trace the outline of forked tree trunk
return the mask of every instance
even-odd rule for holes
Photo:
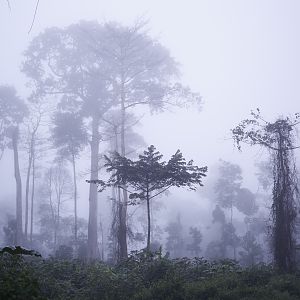
[[[21,246],[22,242],[22,234],[23,236],[22,227],[22,185],[20,173],[19,161],[18,148],[18,143],[19,129],[20,128],[16,127],[13,129],[12,136],[12,144],[14,156],[14,173],[16,184],[16,244]]]
[[[97,219],[98,211],[98,202],[97,204],[98,196],[97,185],[93,183],[90,183],[89,192],[89,211],[88,234],[88,248],[87,255],[89,260],[92,260],[98,257],[98,236],[97,229],[98,223]],[[90,180],[92,181],[98,179],[98,166],[99,144],[99,133],[98,131],[99,119],[95,116],[92,121],[92,139],[90,143],[91,149],[91,167]]]

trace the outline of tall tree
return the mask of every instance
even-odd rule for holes
[[[24,237],[26,241],[28,240],[29,222],[29,214],[30,182],[31,178],[31,209],[30,222],[31,226],[30,233],[30,241],[32,241],[33,214],[33,204],[35,189],[35,169],[36,165],[37,153],[37,147],[40,142],[38,135],[41,126],[47,110],[42,102],[30,98],[29,100],[28,107],[29,113],[26,119],[24,120],[25,134],[24,146],[28,155],[28,160],[26,176],[25,197],[25,218]]]
[[[202,241],[202,234],[200,230],[196,227],[190,227],[189,232],[189,233],[191,237],[191,243],[187,245],[187,250],[191,252],[190,253],[196,257],[197,257],[200,255],[201,249],[200,245]]]
[[[233,213],[233,209],[235,205],[237,196],[239,191],[241,187],[242,179],[241,173],[242,173],[241,169],[238,165],[225,161],[221,161],[219,168],[219,178],[216,183],[214,189],[215,187],[216,199],[217,203],[223,208],[230,209],[230,222],[232,225]]]
[[[63,205],[66,201],[70,199],[71,184],[71,178],[67,168],[65,166],[63,161],[58,160],[47,170],[44,176],[43,184],[40,191],[40,196],[43,200],[40,207],[40,211],[42,227],[46,225],[47,231],[51,230],[52,236],[51,241],[52,241],[51,245],[55,251],[61,243],[60,235],[61,223],[62,215],[61,214]]]
[[[103,56],[96,55],[88,46],[86,42],[86,32],[96,32],[100,37],[104,29],[100,26],[95,27],[93,23],[83,22],[76,25],[72,25],[63,29],[55,28],[48,29],[32,40],[31,44],[25,53],[25,61],[23,66],[23,70],[32,81],[37,93],[46,97],[51,95],[52,99],[54,95],[59,96],[59,109],[64,112],[75,112],[85,119],[89,125],[90,147],[91,154],[90,169],[90,179],[94,180],[98,179],[99,162],[99,145],[101,138],[99,131],[99,127],[101,118],[115,102],[112,96],[112,84],[109,80],[107,64]],[[98,239],[97,229],[98,223],[97,219],[98,213],[97,187],[91,183],[89,193],[89,214],[88,237],[88,257],[92,259],[97,257],[98,253],[97,247]]]
[[[133,26],[127,27],[114,23],[109,23],[104,26],[105,32],[103,36],[105,41],[97,35],[95,31],[86,35],[90,46],[98,56],[106,57],[110,71],[113,89],[120,111],[120,154],[126,157],[126,122],[127,114],[133,111],[137,106],[144,105],[148,106],[153,110],[162,111],[167,106],[186,106],[189,102],[200,103],[201,99],[198,94],[192,93],[189,88],[183,86],[175,80],[179,77],[178,65],[170,55],[169,51],[158,42],[150,37],[147,33],[145,27],[145,22],[138,22]],[[120,254],[121,258],[127,257],[127,209],[128,195],[125,186],[122,192],[123,199],[121,207],[120,220]]]
[[[121,213],[123,205],[122,196],[122,190],[118,187],[112,187],[112,194],[111,198],[112,204],[112,222],[110,236],[110,249],[112,252],[111,258],[116,262],[121,256],[121,243],[123,239],[120,236],[121,233],[120,228],[120,219],[122,219]],[[121,122],[120,118],[121,114],[119,109],[115,109],[108,112],[103,120],[104,121],[102,127],[103,135],[110,143],[110,152],[120,152],[120,148]],[[139,119],[135,117],[132,113],[127,113],[125,123],[126,157],[136,157],[136,150],[142,147],[146,146],[143,137],[135,132],[132,127],[135,126],[139,123]],[[126,228],[130,227],[127,221]]]
[[[168,234],[166,242],[166,249],[169,253],[172,258],[176,258],[181,257],[184,255],[185,246],[183,236],[183,227],[181,221],[180,216],[178,213],[176,220],[172,222],[171,222],[166,226],[165,230]]]
[[[57,112],[54,117],[54,126],[52,130],[52,134],[54,145],[58,150],[58,154],[62,157],[68,159],[72,165],[74,190],[73,194],[74,202],[74,233],[75,247],[77,250],[77,233],[78,229],[77,218],[77,199],[78,201],[77,188],[76,160],[77,159],[81,151],[87,142],[87,137],[86,130],[83,124],[82,119],[78,113],[66,112]]]
[[[150,251],[151,225],[151,221],[150,200],[158,196],[172,187],[186,187],[191,190],[196,190],[196,186],[202,186],[202,179],[207,171],[207,167],[199,167],[194,165],[192,160],[187,162],[179,150],[172,156],[168,162],[162,160],[162,156],[152,144],[139,156],[138,160],[131,160],[117,153],[115,153],[112,159],[106,157],[106,166],[108,171],[113,173],[108,182],[109,185],[120,186],[123,190],[125,186],[129,186],[131,190],[126,189],[130,194],[130,204],[137,204],[141,201],[145,201],[147,205],[147,250]],[[101,184],[103,182],[97,182]]]
[[[238,149],[241,149],[241,143],[244,142],[253,145],[260,145],[267,148],[271,153],[273,160],[273,195],[272,214],[273,226],[272,235],[274,254],[274,260],[276,265],[281,271],[286,272],[292,271],[295,266],[295,222],[297,213],[296,210],[296,198],[298,194],[296,171],[293,155],[293,150],[298,147],[294,145],[295,135],[295,127],[299,122],[299,113],[292,119],[288,117],[284,118],[282,117],[273,122],[268,122],[262,118],[258,109],[251,113],[252,118],[244,120],[236,127],[232,131],[233,137]]]
[[[243,237],[241,243],[242,250],[240,251],[239,252],[241,264],[248,266],[252,266],[261,261],[262,261],[263,255],[263,250],[260,244],[258,244],[254,235],[251,231],[247,231],[245,235]]]
[[[21,245],[23,236],[22,207],[22,183],[20,174],[19,157],[18,147],[19,135],[19,125],[23,120],[24,117],[27,112],[27,108],[25,104],[17,95],[16,91],[13,87],[7,86],[0,86],[0,148],[3,154],[4,149],[8,146],[13,149],[14,159],[14,172],[16,184],[16,243]]]
[[[232,242],[237,239],[235,237],[235,229],[233,223],[233,209],[236,205],[238,201],[237,200],[238,194],[240,193],[242,181],[242,175],[241,177],[242,170],[238,165],[225,161],[221,161],[219,168],[219,178],[215,185],[216,201],[221,207],[230,210],[230,226],[226,223],[222,229],[222,235],[224,239],[224,242],[233,247],[233,258],[236,259],[236,249],[235,245],[238,243]],[[232,233],[231,242],[228,242],[230,233],[231,235]]]

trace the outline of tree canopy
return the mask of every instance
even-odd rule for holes
[[[133,189],[130,193],[131,204],[135,204],[139,200],[145,200],[147,196],[151,199],[157,196],[173,186],[180,187],[186,187],[191,190],[195,190],[198,185],[202,187],[202,177],[206,176],[207,167],[199,167],[194,165],[192,160],[187,162],[179,150],[178,149],[168,162],[162,160],[163,155],[160,154],[152,144],[143,154],[139,155],[139,159],[135,161],[122,156],[118,153],[114,153],[112,158],[106,157],[106,165],[108,171],[113,173],[108,181],[110,185],[115,185],[119,186],[127,184]]]
[[[179,150],[167,161],[162,161],[163,155],[152,145],[139,156],[137,160],[132,160],[123,156],[116,152],[112,156],[112,158],[105,156],[106,162],[105,166],[111,175],[107,183],[100,180],[91,181],[102,186],[116,186],[126,190],[130,193],[129,198],[129,204],[137,204],[143,201],[147,201],[148,227],[147,249],[150,250],[150,200],[158,196],[172,187],[185,187],[191,190],[196,190],[197,186],[203,186],[202,179],[206,175],[207,167],[199,167],[193,164],[192,160],[187,162]]]

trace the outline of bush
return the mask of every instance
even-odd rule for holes
[[[270,299],[291,300],[300,299],[300,279],[298,274],[279,274],[270,266],[260,265],[247,269],[243,269],[232,261],[209,262],[201,258],[190,259],[186,258],[172,260],[160,254],[162,252],[149,253],[142,251],[135,252],[126,260],[115,266],[110,267],[102,262],[87,263],[80,260],[63,260],[55,258],[43,259],[35,256],[13,255],[6,253],[0,254],[0,299],[74,299],[79,300],[84,299],[125,300],[130,299],[141,300],[160,299],[168,300],[176,299],[239,300]]]

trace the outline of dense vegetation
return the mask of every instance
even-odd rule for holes
[[[200,258],[188,259],[190,258],[170,259],[166,256],[162,256],[160,252],[155,253],[135,252],[126,260],[114,266],[110,266],[100,261],[88,263],[82,261],[56,258],[43,259],[38,257],[14,255],[6,253],[0,254],[0,299],[134,299],[223,299],[275,299],[285,300],[300,299],[300,273],[280,274],[270,266],[262,264],[247,268],[242,268],[232,260],[225,260],[217,262],[210,262]]]

